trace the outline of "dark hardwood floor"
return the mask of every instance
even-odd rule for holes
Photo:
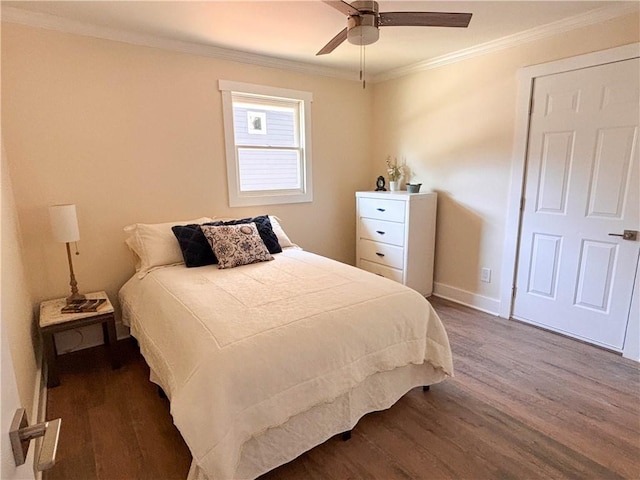
[[[526,479],[568,478],[575,479],[640,479],[640,366],[613,353],[519,323],[500,319],[436,298],[431,300],[447,328],[454,355],[455,377],[435,386],[427,393],[415,388],[390,409],[365,416],[354,429],[351,441],[342,441],[339,435],[283,466],[263,476],[262,480],[292,479]],[[189,451],[172,423],[167,400],[159,397],[155,387],[148,380],[148,367],[130,340],[120,343],[124,363],[120,370],[111,370],[104,346],[60,356],[62,386],[49,390],[47,418],[63,418],[57,462],[43,479],[186,479],[190,460]]]

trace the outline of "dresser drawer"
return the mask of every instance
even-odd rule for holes
[[[400,200],[381,199],[373,198],[358,198],[359,216],[369,218],[398,222],[404,222],[405,218],[405,202]]]
[[[364,239],[359,239],[359,258],[398,269],[402,269],[404,265],[404,249],[401,247],[385,244]]]
[[[359,218],[360,228],[359,232],[361,238],[367,239],[375,241],[400,246],[404,246],[405,235],[403,223],[392,222],[368,218]]]
[[[401,283],[403,282],[403,271],[398,269],[397,269],[360,259],[360,268],[362,269],[378,275],[395,281]]]
[[[362,269],[398,281],[426,296],[433,292],[433,276],[437,197],[437,193],[422,193],[410,194],[406,192],[363,191],[355,193],[356,201],[356,244],[357,248],[356,265]]]

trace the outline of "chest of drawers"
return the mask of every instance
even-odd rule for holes
[[[356,263],[358,267],[404,284],[426,296],[432,295],[433,287],[433,275],[435,236],[436,204],[437,193],[422,193],[410,194],[406,192],[356,192],[357,220]]]

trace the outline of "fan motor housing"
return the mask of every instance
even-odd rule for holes
[[[377,1],[367,0],[361,0],[357,1],[351,2],[351,6],[356,9],[361,13],[372,13],[376,14],[379,12],[378,5]]]
[[[366,13],[356,16],[349,16],[347,22],[347,39],[350,43],[358,45],[368,45],[374,43],[379,39],[378,16],[372,13]]]

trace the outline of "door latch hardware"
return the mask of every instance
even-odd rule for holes
[[[621,237],[625,240],[636,241],[637,237],[638,231],[634,230],[624,230],[622,234],[609,233],[608,235],[611,236],[617,236]]]
[[[57,449],[61,422],[61,418],[29,426],[25,409],[21,408],[16,410],[11,426],[9,434],[16,466],[24,465],[31,440],[40,437],[44,437],[37,463],[37,470],[40,471],[50,469],[55,464],[55,460]]]

